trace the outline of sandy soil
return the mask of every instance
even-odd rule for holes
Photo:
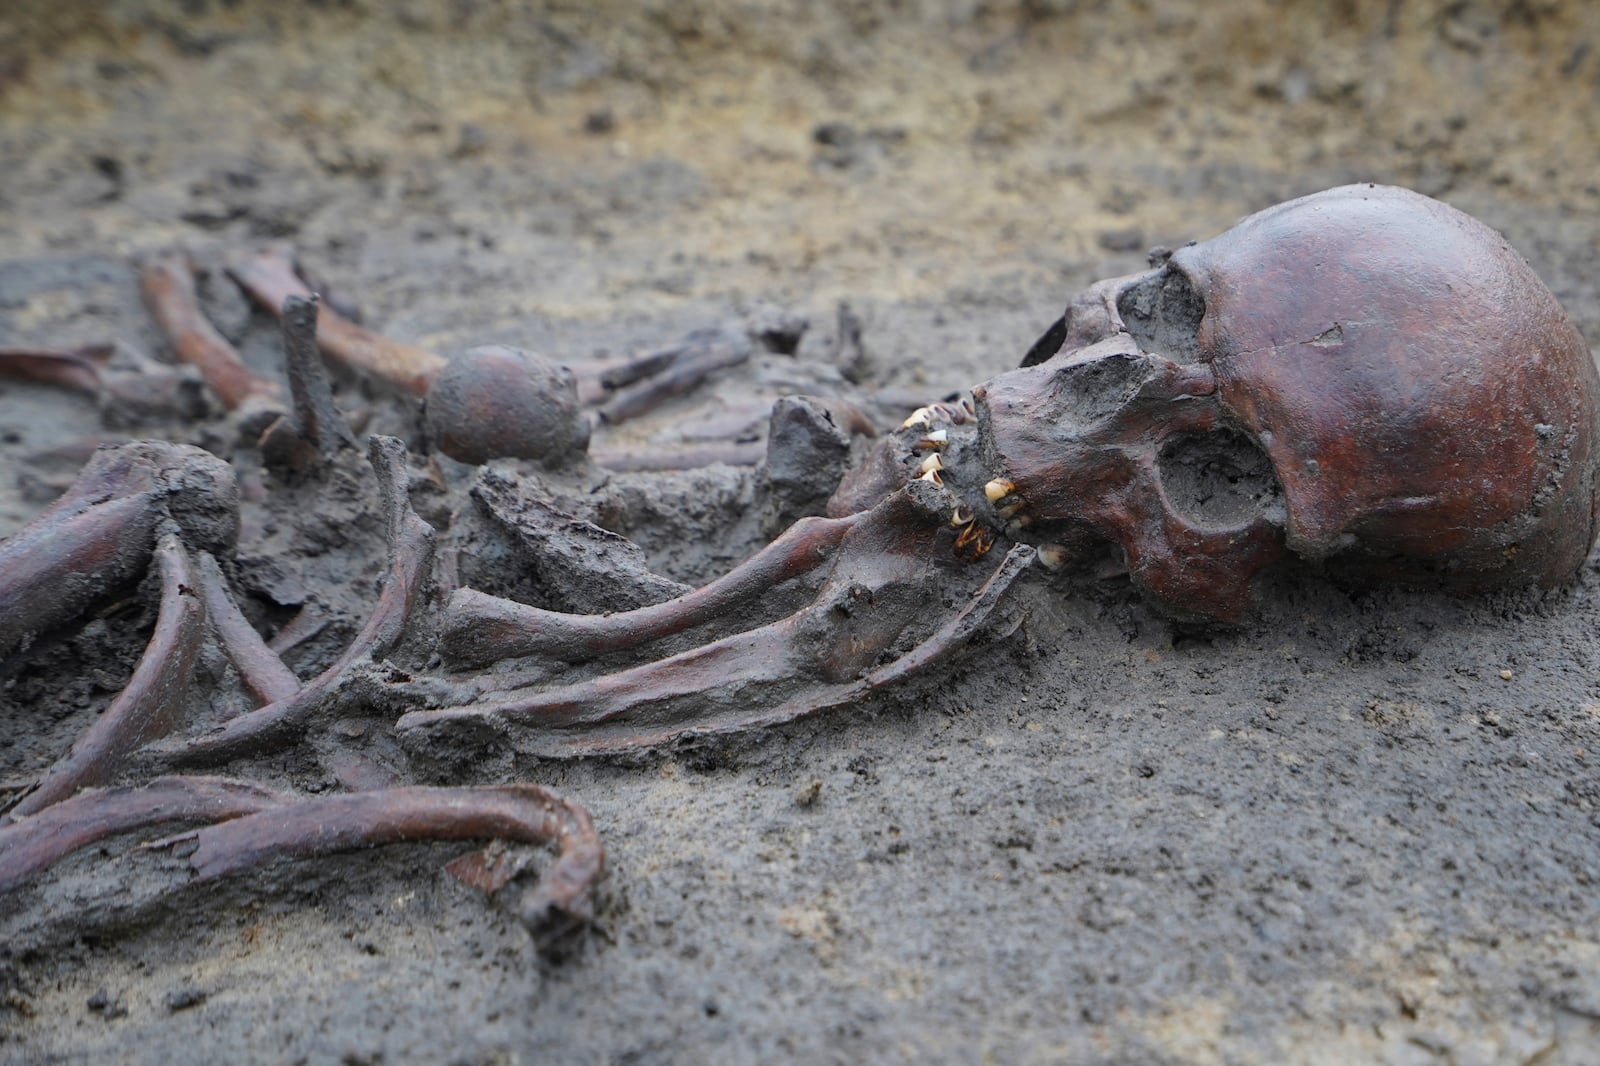
[[[1583,1063],[1600,1056],[1599,584],[1592,561],[1570,590],[1458,600],[1411,592],[1348,593],[1304,575],[1275,582],[1258,619],[1236,631],[1179,632],[1121,582],[1022,589],[1028,623],[999,649],[910,691],[725,744],[619,760],[544,763],[495,748],[438,760],[341,733],[232,771],[301,788],[332,788],[322,755],[342,743],[402,780],[539,780],[588,805],[608,845],[612,873],[593,936],[564,964],[540,962],[522,928],[439,870],[461,848],[406,846],[177,890],[125,843],[86,852],[0,905],[0,1058],[8,1061],[599,1062],[809,1061]],[[1405,4],[787,3],[771,0],[529,5],[506,3],[20,3],[0,15],[0,345],[122,342],[171,358],[139,301],[133,264],[142,253],[181,244],[204,266],[206,311],[264,373],[277,372],[277,333],[219,273],[229,251],[285,241],[376,329],[442,351],[501,341],[581,363],[776,306],[810,320],[798,358],[770,355],[617,436],[618,443],[668,445],[713,422],[759,430],[774,395],[831,390],[868,402],[935,398],[1010,368],[1074,290],[1289,196],[1360,179],[1407,185],[1471,211],[1509,236],[1594,341],[1600,330],[1600,7],[1574,0]],[[291,664],[304,676],[329,663],[366,613],[384,545],[355,476],[337,501],[276,492],[249,505],[236,574],[262,609],[299,591],[332,619]],[[723,467],[695,475],[543,477],[549,492],[634,538],[670,578],[703,582],[760,542],[752,474]],[[5,679],[0,775],[21,779],[48,763],[124,682],[152,622],[145,598],[118,606]],[[0,536],[28,521],[72,475],[87,437],[160,436],[202,444],[250,468],[221,417],[107,426],[88,400],[0,382]],[[421,447],[414,401],[345,375],[340,403]],[[834,365],[838,306],[846,300],[866,324],[859,386]],[[471,472],[446,466],[424,515],[447,522]]]

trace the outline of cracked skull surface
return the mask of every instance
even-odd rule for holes
[[[1132,580],[1178,614],[1234,620],[1250,608],[1252,578],[1290,551],[1342,578],[1428,584],[1463,591],[1520,583],[1560,584],[1576,571],[1595,540],[1597,376],[1588,348],[1551,293],[1497,232],[1445,204],[1403,189],[1359,184],[1304,197],[1254,214],[1219,236],[1163,256],[1149,272],[1098,283],[1077,296],[1018,369],[974,389],[983,464],[992,477],[989,494],[1013,536],[1080,554],[1106,543],[1121,549]]]

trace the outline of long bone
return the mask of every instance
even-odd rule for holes
[[[192,260],[186,253],[171,251],[150,256],[140,267],[140,288],[148,309],[173,346],[180,361],[194,365],[228,410],[235,410],[252,398],[274,403],[281,400],[281,386],[255,375],[243,362],[235,348],[215,328],[200,309]]]
[[[442,621],[440,648],[445,657],[458,665],[481,666],[507,658],[542,654],[572,662],[637,646],[691,628],[760,597],[773,586],[825,564],[861,516],[855,515],[840,519],[805,518],[733,570],[705,586],[665,602],[628,611],[596,615],[569,614],[544,610],[467,588],[459,590],[451,597]]]
[[[214,880],[282,858],[300,859],[396,842],[485,838],[556,846],[558,855],[534,885],[512,903],[513,912],[529,928],[541,950],[554,953],[593,916],[595,887],[605,874],[604,849],[584,808],[536,785],[444,788],[410,787],[306,798],[247,781],[213,777],[165,776],[136,787],[88,790],[0,828],[0,893],[16,889],[68,855],[110,837],[173,823],[209,823],[202,828],[159,842],[160,846],[192,845],[186,862],[198,881]],[[504,878],[481,878],[453,862],[447,869],[459,879],[494,895],[507,884]]]
[[[70,623],[134,582],[147,567],[160,523],[167,517],[177,522],[188,546],[219,551],[230,549],[238,532],[238,491],[230,466],[199,448],[156,441],[142,441],[98,449],[67,492],[31,523],[0,544],[0,661],[4,661],[49,632]]]

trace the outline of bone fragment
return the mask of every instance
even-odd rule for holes
[[[341,448],[355,446],[354,435],[334,404],[331,386],[316,343],[317,322],[319,317],[317,297],[288,296],[280,311],[287,372],[294,409],[293,428],[298,438],[313,448],[324,462]],[[291,451],[288,457],[290,466],[302,467],[308,465],[309,457],[297,456]],[[263,440],[264,450],[270,453],[277,450]]]
[[[575,662],[609,652],[636,647],[714,619],[755,600],[777,584],[821,566],[831,558],[840,541],[859,520],[860,515],[834,520],[816,518],[804,519],[733,570],[705,586],[669,601],[628,611],[595,615],[565,614],[543,610],[469,589],[459,590],[451,599],[442,621],[441,652],[457,665],[480,666],[516,656],[544,655]]]
[[[1030,546],[1016,545],[967,604],[917,647],[882,667],[866,672],[858,681],[813,689],[777,706],[758,707],[692,725],[653,733],[613,731],[611,735],[571,736],[539,747],[550,757],[582,757],[652,748],[695,737],[706,737],[759,728],[769,728],[833,708],[858,704],[874,692],[900,684],[939,661],[946,663],[969,649],[990,625],[991,618],[1011,585],[1034,564],[1035,552]],[[1011,633],[1021,618],[1002,631],[989,634],[990,639],[1000,639]]]
[[[477,514],[489,520],[489,528],[509,539],[513,547],[504,560],[494,559],[494,565],[528,566],[540,590],[561,609],[581,613],[627,610],[670,599],[690,590],[686,586],[651,572],[641,549],[627,538],[560,510],[526,488],[524,482],[492,468],[483,469],[471,491]]]
[[[755,348],[747,336],[724,329],[707,329],[692,332],[682,341],[650,376],[620,388],[597,409],[601,419],[612,425],[646,414],[672,398],[692,390],[712,374],[747,362]]]
[[[616,730],[628,735],[669,730],[694,732],[707,722],[744,716],[751,706],[790,702],[799,692],[852,679],[874,664],[909,624],[926,619],[928,600],[940,573],[932,561],[939,537],[947,537],[948,495],[933,487],[909,486],[848,525],[828,575],[814,602],[784,619],[645,664],[567,686],[517,694],[477,704],[410,712],[396,724],[401,731],[450,722],[478,722],[494,727],[525,725],[538,731]],[[831,531],[839,527],[830,523],[819,527]]]
[[[217,551],[230,550],[238,531],[238,491],[230,466],[198,448],[158,441],[142,441],[98,449],[67,492],[29,525],[0,543],[0,662],[19,652],[41,636],[76,619],[97,604],[124,590],[146,570],[158,525],[167,516],[180,525],[187,545]]]
[[[228,410],[237,410],[247,399],[256,398],[275,403],[280,400],[282,390],[277,384],[257,376],[246,367],[233,346],[215,328],[201,311],[195,285],[193,261],[184,252],[169,251],[149,257],[140,268],[141,290],[150,313],[171,343],[180,361],[194,365]]]
[[[279,858],[308,858],[343,850],[407,841],[486,838],[556,846],[556,861],[512,906],[544,952],[559,953],[593,916],[595,888],[605,873],[604,849],[584,808],[536,785],[448,788],[406,787],[306,799],[247,781],[203,776],[165,776],[141,786],[86,791],[0,828],[0,893],[17,888],[69,854],[115,835],[172,823],[211,822],[206,828],[162,841],[161,845],[194,842],[188,865],[202,882],[230,875]],[[508,880],[502,877],[478,883],[490,896],[503,890]]]
[[[107,423],[130,423],[145,417],[196,417],[205,409],[193,371],[155,362],[127,346],[100,344],[65,350],[41,348],[0,348],[0,376],[77,391],[97,402]]]
[[[418,396],[425,394],[432,379],[445,366],[445,359],[422,348],[381,336],[353,323],[330,309],[324,309],[317,322],[316,340],[324,352],[351,367],[366,372]],[[269,249],[233,259],[228,268],[229,275],[255,300],[275,315],[280,315],[288,297],[312,298],[314,292],[297,276],[292,259],[279,250]]]
[[[14,806],[12,816],[21,817],[38,811],[84,788],[108,782],[130,751],[171,731],[182,712],[205,629],[205,610],[196,592],[193,569],[173,527],[161,534],[155,552],[161,571],[161,604],[154,633],[126,688],[76,741],[67,756],[50,768],[37,787]]]

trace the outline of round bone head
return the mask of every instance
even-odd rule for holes
[[[498,458],[532,459],[552,468],[572,463],[588,449],[590,427],[579,404],[573,371],[532,352],[492,344],[468,350],[452,358],[428,387],[424,421],[439,451],[463,463],[479,464]]]
[[[979,389],[988,460],[1031,518],[1028,539],[1109,539],[1124,548],[1134,579],[1180,613],[1236,618],[1249,604],[1249,579],[1286,548],[1346,576],[1471,590],[1524,582],[1560,583],[1582,564],[1595,538],[1597,381],[1592,356],[1553,296],[1499,234],[1451,207],[1404,189],[1366,185],[1335,189],[1269,208],[1210,241],[1188,246],[1148,273],[1098,284],[1074,299],[1062,321],[1028,357],[1033,364]]]

